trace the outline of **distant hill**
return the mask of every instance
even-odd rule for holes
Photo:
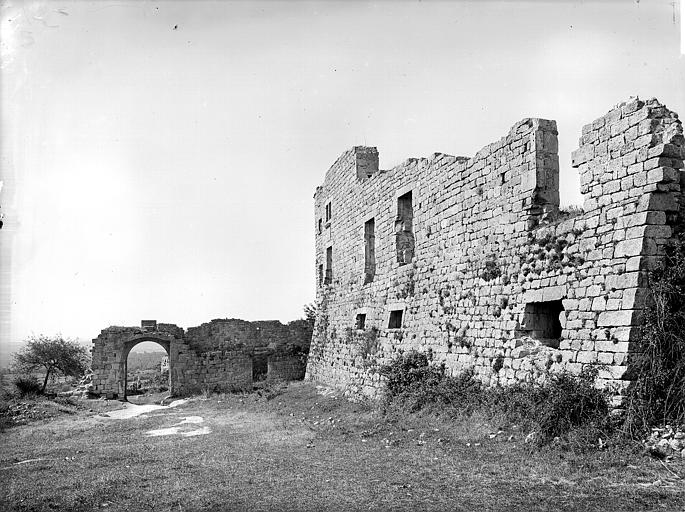
[[[162,360],[167,354],[164,352],[131,352],[128,357],[128,363],[127,370],[130,372],[140,369],[158,369]]]
[[[0,344],[0,368],[6,368],[10,366],[13,362],[13,354],[20,350],[24,346],[24,342],[7,342]]]

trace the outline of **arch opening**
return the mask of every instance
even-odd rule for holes
[[[142,397],[155,393],[172,392],[172,379],[170,342],[152,337],[145,337],[124,343],[122,356],[123,370],[122,374],[123,384],[120,388],[124,394],[120,398],[125,401],[133,397]]]

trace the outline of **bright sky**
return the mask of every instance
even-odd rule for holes
[[[468,156],[504,135],[512,124],[527,116],[556,119],[559,126],[562,204],[580,203],[578,178],[569,163],[582,126],[629,96],[655,97],[685,115],[685,62],[680,54],[680,5],[670,0],[634,2],[263,2],[4,2],[2,8],[1,163],[4,186],[0,200],[6,226],[0,231],[2,283],[1,341],[18,341],[35,332],[92,339],[107,325],[138,325],[143,317],[190,327],[220,317],[291,320],[302,316],[302,306],[315,298],[313,192],[339,154],[354,145],[378,146],[382,169],[435,151]]]

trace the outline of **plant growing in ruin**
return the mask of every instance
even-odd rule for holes
[[[632,364],[631,369],[634,379],[628,390],[626,427],[632,433],[637,434],[652,425],[669,423],[678,424],[685,423],[685,328],[685,245],[685,237],[682,233],[679,238],[667,248],[664,265],[650,274],[650,304],[645,314],[644,326]]]
[[[375,354],[378,350],[379,342],[378,337],[379,329],[374,326],[358,335],[358,340],[357,344],[359,352],[363,360],[366,361],[368,357]]]
[[[486,281],[490,281],[495,279],[500,276],[501,276],[502,272],[496,257],[495,255],[491,255],[487,257],[484,264],[484,268],[479,276]]]

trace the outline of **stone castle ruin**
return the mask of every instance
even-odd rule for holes
[[[542,119],[525,119],[514,125],[505,137],[486,146],[471,158],[435,153],[429,158],[410,159],[390,170],[379,170],[376,147],[355,147],[342,154],[328,171],[315,196],[317,299],[318,310],[306,378],[346,389],[350,394],[375,396],[381,384],[377,365],[411,349],[429,353],[453,375],[472,367],[480,380],[493,385],[538,378],[545,369],[579,371],[584,365],[599,364],[599,383],[620,392],[627,384],[627,371],[648,296],[648,271],[660,263],[666,245],[685,224],[685,173],[682,168],[685,149],[682,126],[676,114],[655,100],[631,99],[583,127],[578,149],[572,153],[572,165],[579,171],[584,202],[582,210],[566,213],[559,211],[559,171],[556,122]]]
[[[147,341],[155,342],[164,348],[168,357],[169,377],[169,389],[172,394],[189,394],[203,391],[218,392],[251,389],[254,381],[264,378],[288,380],[304,378],[306,356],[311,338],[311,328],[305,320],[296,320],[285,325],[277,321],[263,321],[251,322],[234,319],[217,319],[202,325],[185,330],[173,324],[164,324],[153,321],[143,321],[140,327],[110,327],[102,330],[99,336],[93,340],[92,357],[93,372],[90,393],[98,396],[125,399],[127,386],[127,362],[129,351],[139,343]]]

